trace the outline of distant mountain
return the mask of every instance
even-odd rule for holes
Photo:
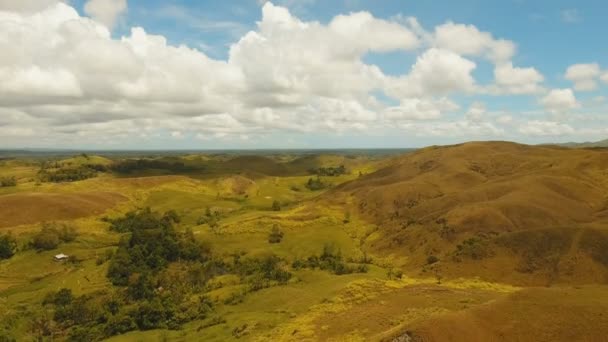
[[[580,148],[601,147],[608,147],[608,139],[604,139],[604,140],[593,142],[586,142],[580,143],[570,142],[562,144],[559,144],[560,146],[576,148]]]

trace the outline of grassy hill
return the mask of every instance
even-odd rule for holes
[[[402,257],[402,264],[409,269],[425,271],[429,268],[440,268],[443,274],[454,276],[478,276],[497,281],[538,284],[560,281],[587,282],[608,280],[607,260],[601,251],[607,249],[608,197],[608,151],[529,146],[503,142],[474,143],[426,148],[401,158],[393,165],[337,187],[325,195],[328,202],[346,207],[380,228],[366,241],[370,248],[378,253]]]

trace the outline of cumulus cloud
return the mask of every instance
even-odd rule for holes
[[[475,102],[463,114],[451,96],[474,95],[486,89],[473,78],[478,63],[494,63],[495,77],[492,94],[526,94],[542,91],[543,76],[534,68],[513,66],[512,59],[516,51],[515,44],[472,26],[448,22],[427,33],[413,17],[403,20],[378,18],[365,11],[336,16],[326,23],[301,20],[284,7],[265,2],[262,7],[262,16],[256,27],[231,44],[227,60],[212,59],[202,51],[184,45],[172,46],[163,36],[151,34],[141,27],[134,27],[124,36],[114,40],[110,31],[127,8],[127,0],[90,0],[83,7],[90,17],[81,16],[72,6],[60,1],[0,1],[0,112],[0,142],[23,142],[26,137],[38,136],[37,142],[48,145],[77,143],[85,136],[102,144],[116,143],[119,139],[166,137],[170,139],[227,137],[248,138],[280,131],[317,132],[369,131],[391,127],[400,127],[421,134],[503,135],[505,131],[488,121],[484,104]],[[408,73],[389,76],[365,57],[370,53],[384,53],[400,51],[417,56]],[[548,110],[561,112],[579,105],[570,89],[553,91],[540,101]],[[455,114],[445,121],[447,113]]]
[[[513,67],[512,62],[501,64],[495,67],[494,74],[496,85],[493,90],[510,94],[532,94],[542,92],[544,88],[540,85],[544,80],[544,76],[533,67],[523,68]]]
[[[89,15],[97,21],[104,24],[110,29],[112,29],[120,15],[124,13],[127,9],[127,0],[90,0],[85,3],[84,8],[85,13]]]
[[[483,32],[472,25],[456,24],[452,22],[448,22],[435,28],[433,43],[436,47],[447,49],[463,55],[476,56],[484,56],[497,63],[508,61],[512,58],[516,50],[515,44],[510,41],[502,39],[496,39],[488,32]]]
[[[47,8],[59,2],[66,2],[62,0],[0,0],[0,11],[9,11],[25,13],[31,13],[39,11]]]
[[[600,67],[597,63],[590,63],[588,64],[576,64],[569,67],[568,68],[565,74],[565,78],[573,82],[574,84],[574,89],[578,91],[591,91],[597,89],[597,79],[600,75],[601,72]]]
[[[389,81],[389,94],[397,98],[416,96],[422,96],[445,95],[450,93],[459,91],[470,92],[474,90],[475,86],[475,81],[472,75],[472,71],[477,67],[475,63],[449,50],[435,48],[431,48],[418,57],[409,74],[403,77]]]
[[[580,106],[576,98],[572,89],[552,89],[547,95],[540,99],[540,102],[544,107],[547,111],[554,113],[563,113],[576,108]]]

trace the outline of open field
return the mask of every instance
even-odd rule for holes
[[[0,235],[7,233],[16,240],[16,254],[0,262],[0,336],[17,340],[206,341],[550,341],[574,340],[601,341],[607,332],[608,283],[608,151],[525,146],[506,143],[473,143],[458,146],[429,148],[401,156],[287,155],[241,156],[192,154],[143,158],[80,156],[54,160],[47,172],[64,174],[92,166],[93,174],[77,172],[87,178],[62,182],[37,179],[39,163],[23,159],[4,160],[0,172],[17,176],[15,187],[2,188],[0,199]],[[204,248],[194,257],[184,255],[162,264],[142,264],[118,285],[111,271],[134,243],[133,236],[145,239],[148,233],[155,240],[174,236],[182,250],[190,237]],[[42,230],[49,225],[60,238],[51,248],[40,248]],[[60,289],[71,289],[71,304],[48,304]],[[151,307],[159,297],[165,309],[175,304],[175,311],[166,314]],[[153,279],[148,297],[138,296],[147,291],[141,277]],[[53,261],[53,256],[60,253],[75,257],[67,261]],[[74,237],[60,237],[63,231],[74,231]],[[73,313],[93,319],[80,322],[77,317]],[[271,244],[273,231],[281,236]],[[117,333],[110,326],[126,327]],[[164,317],[154,321],[149,313]]]

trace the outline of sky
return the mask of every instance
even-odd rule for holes
[[[0,0],[0,148],[151,149],[361,148],[412,147],[480,140],[507,140],[533,144],[537,143],[602,140],[608,138],[608,45],[603,37],[608,36],[605,20],[608,4],[601,0],[567,1],[563,0],[439,1],[389,0],[243,0],[237,1],[147,0]]]

